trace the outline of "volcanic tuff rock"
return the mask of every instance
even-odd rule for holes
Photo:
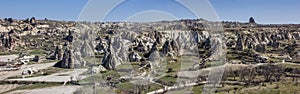
[[[74,59],[72,51],[68,48],[67,47],[64,51],[63,58],[60,62],[60,66],[58,67],[67,68],[72,68],[70,69],[75,68]]]
[[[84,44],[82,45],[80,50],[82,58],[83,57],[88,57],[93,56],[94,53],[93,52],[94,50],[93,49],[88,42],[89,41],[84,41]]]
[[[166,21],[161,22],[143,23],[118,22],[112,23],[97,23],[75,22],[66,22],[47,20],[38,20],[34,18],[26,20],[16,20],[9,18],[1,20],[0,31],[0,47],[1,52],[12,50],[21,51],[18,49],[31,50],[39,49],[55,53],[52,56],[56,60],[60,60],[59,67],[68,68],[74,68],[85,64],[90,65],[102,65],[107,69],[115,69],[115,67],[123,63],[133,62],[133,61],[141,63],[141,57],[146,61],[144,63],[149,61],[156,64],[161,63],[159,58],[165,58],[166,56],[177,57],[188,54],[199,56],[207,61],[216,59],[222,57],[228,48],[228,54],[235,54],[230,56],[228,62],[232,59],[239,60],[246,62],[254,62],[258,61],[265,62],[264,58],[260,58],[265,53],[284,55],[289,55],[294,61],[299,57],[298,53],[293,53],[299,51],[299,46],[292,46],[300,40],[300,25],[266,25],[256,24],[254,19],[248,19],[250,23],[228,22],[222,22],[224,29],[212,30],[217,26],[218,22],[210,22],[202,19],[190,20]],[[95,55],[103,60],[102,61],[92,62],[82,59]],[[205,63],[203,59],[201,64]],[[255,58],[250,60],[249,58]]]
[[[53,59],[56,60],[62,60],[63,55],[63,51],[62,48],[63,50],[62,45],[58,45],[58,47],[57,45],[55,50]]]
[[[116,63],[115,58],[110,52],[109,52],[105,53],[105,54],[102,61],[102,67],[103,65],[106,69],[110,70],[114,70],[116,66],[115,63]]]

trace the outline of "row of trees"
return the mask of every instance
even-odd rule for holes
[[[295,68],[284,68],[283,66],[271,64],[266,64],[264,65],[254,66],[250,66],[244,67],[234,70],[232,69],[234,68],[229,68],[227,67],[224,73],[223,77],[223,81],[229,80],[228,79],[228,77],[233,77],[233,80],[237,81],[236,77],[239,77],[239,81],[244,83],[249,84],[253,82],[263,82],[261,81],[268,82],[276,82],[280,81],[283,75],[288,75],[297,81],[298,77],[297,75],[300,74],[300,73],[299,69]],[[260,76],[264,79],[255,79],[259,77],[257,76]]]

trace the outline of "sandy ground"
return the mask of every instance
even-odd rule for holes
[[[27,78],[14,79],[10,79],[8,80],[19,81],[36,81],[51,82],[64,82],[71,81],[71,77],[73,77],[73,80],[77,80],[86,78],[85,76],[81,76],[78,78],[77,79],[75,78],[79,76],[78,75],[83,73],[87,71],[87,69],[74,69],[74,71],[70,71],[58,73],[50,74],[52,75],[42,76]]]
[[[59,86],[55,87],[52,87],[44,88],[29,90],[22,90],[14,91],[7,94],[72,94],[81,87],[79,86]]]
[[[0,57],[0,62],[9,62],[8,59],[11,60],[13,60],[19,56],[17,55],[3,55],[1,56]]]
[[[20,75],[21,75],[22,71],[27,68],[34,68],[38,70],[43,69],[45,69],[54,65],[56,62],[51,62],[53,63],[44,63],[38,64],[26,65],[22,66],[20,70],[14,71],[6,71],[0,72],[0,80],[3,80],[8,78],[9,77]]]

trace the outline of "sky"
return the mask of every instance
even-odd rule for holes
[[[288,24],[292,23],[296,24],[300,24],[300,0],[208,0],[220,20],[225,21],[230,21],[247,22],[250,17],[255,17],[256,22],[266,24]],[[1,0],[0,7],[0,19],[6,18],[23,19],[34,17],[38,19],[42,19],[46,18],[54,20],[77,21],[86,5],[88,5],[88,0]],[[123,6],[118,6],[113,9],[111,13],[107,14],[106,21],[115,21],[133,19],[138,19],[139,15],[144,13],[142,11],[149,16],[155,18],[155,15],[148,15],[152,13],[159,15],[165,15],[161,18],[166,18],[189,19],[194,19],[198,18],[185,7],[177,3],[172,2],[172,0],[126,0],[129,2],[123,3]],[[200,3],[199,6],[203,6]],[[142,16],[140,19],[144,19]],[[93,11],[97,12],[96,9]],[[104,8],[100,6],[99,8]],[[150,11],[143,11],[148,10]],[[154,11],[159,10],[161,11]]]

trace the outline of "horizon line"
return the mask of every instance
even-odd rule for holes
[[[245,24],[250,22],[248,21],[234,21],[230,20],[232,21],[227,20],[215,21],[210,21],[203,18],[181,18],[183,19],[171,20],[162,20],[158,21],[144,22],[137,22],[131,21],[133,22],[127,22],[128,23],[148,23],[163,22],[167,21],[168,22],[176,21],[185,20],[203,20],[211,22],[231,22],[231,23],[235,22]],[[104,22],[98,21],[86,21],[70,20],[54,19],[45,18],[41,19],[38,18],[38,19],[35,17],[36,20],[40,20],[42,21],[46,19],[50,21],[59,21],[74,22],[81,22],[96,23],[127,23],[125,22],[127,21],[102,21]],[[267,25],[293,25],[293,24],[296,25],[300,25],[300,23],[289,22],[279,23],[260,23],[256,22],[256,24]],[[22,18],[18,18],[6,17],[4,18],[0,18],[0,20],[4,20],[6,18],[12,18],[14,20],[20,20],[20,21],[32,18],[33,17],[25,18],[26,19]]]

